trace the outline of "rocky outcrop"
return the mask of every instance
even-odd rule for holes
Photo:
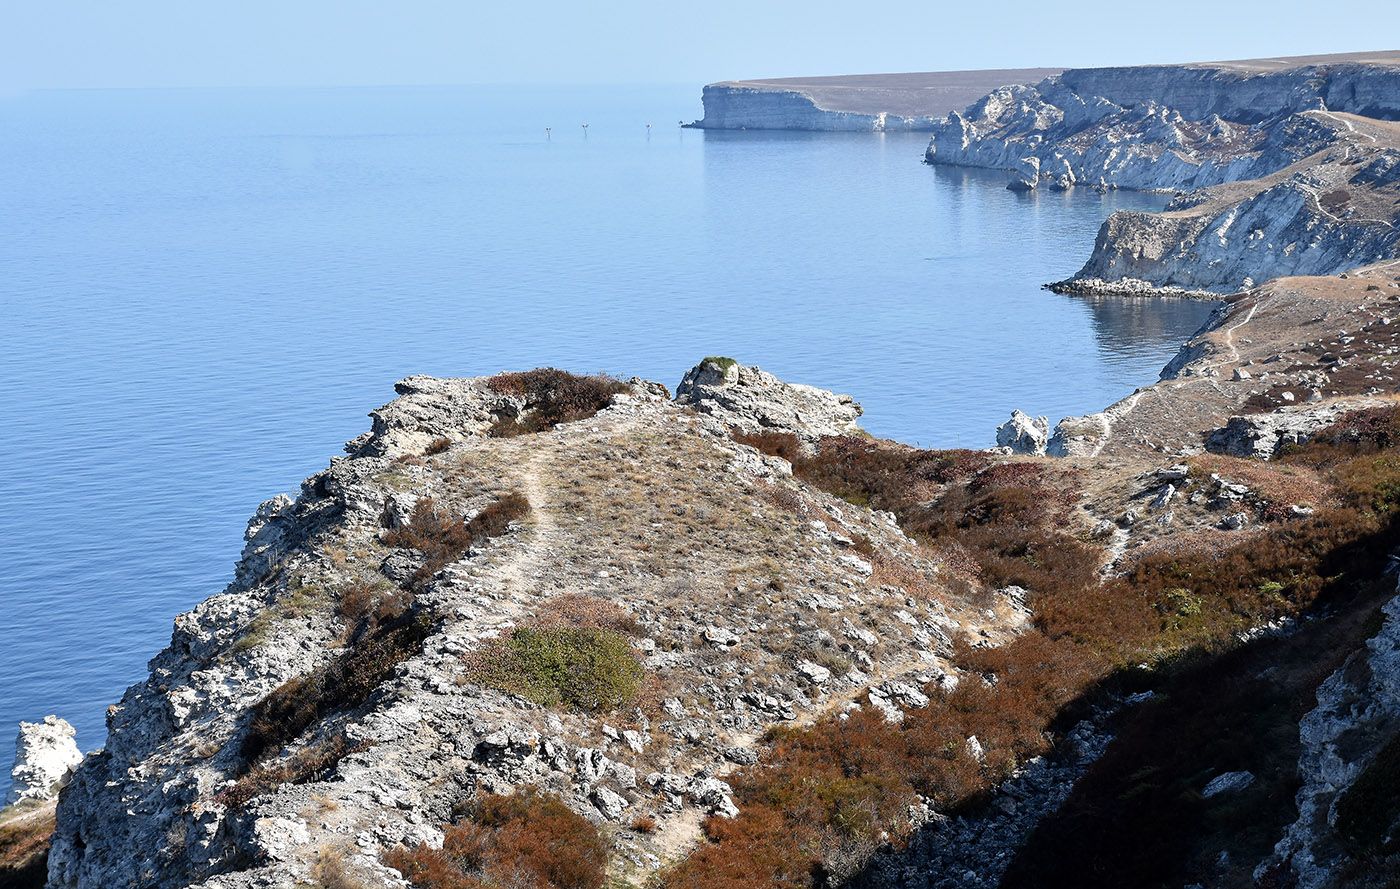
[[[1272,413],[1261,413],[1231,417],[1226,425],[1210,434],[1206,440],[1206,448],[1212,452],[1241,457],[1260,457],[1266,460],[1276,455],[1286,445],[1302,445],[1317,431],[1334,423],[1344,415],[1353,411],[1382,406],[1389,402],[1372,398],[1352,398],[1316,405],[1301,405],[1281,408]]]
[[[70,723],[52,714],[37,723],[21,722],[17,739],[15,760],[11,773],[12,784],[6,799],[6,805],[32,801],[47,801],[56,797],[60,788],[65,784],[71,771],[83,758],[75,740],[76,731]]]
[[[1004,169],[1051,186],[1086,184],[1139,189],[1187,189],[1268,175],[1322,148],[1332,137],[1301,113],[1322,110],[1388,120],[1400,119],[1400,54],[1377,63],[1349,61],[1295,66],[1285,71],[1252,71],[1226,65],[1158,66],[1069,70],[1032,86],[1008,86],[997,89],[965,111],[952,113],[935,128],[926,157],[932,163]]]
[[[1339,806],[1361,781],[1377,782],[1385,795],[1394,795],[1396,774],[1368,774],[1375,767],[1393,770],[1393,764],[1377,762],[1388,745],[1394,746],[1400,738],[1400,596],[1384,607],[1381,628],[1344,666],[1322,683],[1317,692],[1317,706],[1304,717],[1300,726],[1302,749],[1298,767],[1302,785],[1297,794],[1298,817],[1276,848],[1274,858],[1260,865],[1255,877],[1305,889],[1341,889],[1346,883],[1344,866],[1369,853],[1355,849],[1339,836]],[[1366,825],[1385,835],[1386,825]],[[1292,881],[1285,882],[1279,874],[1288,874]]]
[[[688,126],[716,130],[782,130],[884,132],[932,130],[940,116],[965,107],[988,91],[1004,84],[1035,83],[1059,69],[1007,69],[997,70],[936,72],[730,81],[708,85],[703,90],[704,117]]]
[[[1100,228],[1091,257],[1075,278],[1058,288],[1072,292],[1093,288],[1126,291],[1144,288],[1195,291],[1235,291],[1281,276],[1334,274],[1395,255],[1400,245],[1400,216],[1396,209],[1400,186],[1400,128],[1307,112],[1298,117],[1323,119],[1336,134],[1335,143],[1264,178],[1187,194],[1174,199],[1162,213],[1118,212]]]
[[[874,573],[870,559],[914,577],[935,570],[887,516],[840,501],[791,478],[789,464],[732,441],[731,425],[819,434],[852,430],[860,409],[847,397],[779,381],[754,368],[708,361],[687,375],[679,403],[654,384],[635,384],[595,415],[544,432],[492,437],[490,419],[513,407],[484,380],[405,379],[394,402],[373,412],[373,428],[292,496],[265,502],[249,523],[243,557],[228,588],[176,619],[170,645],[150,662],[150,674],[108,711],[108,746],[80,764],[59,801],[48,874],[52,889],[242,889],[309,884],[317,858],[333,854],[366,886],[400,885],[378,856],[396,844],[438,843],[455,807],[476,795],[536,786],[609,831],[618,868],[640,881],[695,838],[704,816],[735,814],[726,774],[738,763],[754,762],[764,733],[778,724],[807,721],[869,688],[915,690],[939,679],[958,628],[973,622],[987,645],[1018,631],[1019,623],[1000,626],[960,592],[919,600]],[[648,680],[648,704],[597,712],[542,705],[484,682],[471,666],[501,635],[553,614],[568,596],[626,615],[628,643]],[[363,695],[327,704],[307,727],[260,754],[247,754],[252,713],[270,692],[341,659],[357,645],[347,599],[355,591],[406,598],[426,636]],[[529,500],[528,513],[490,541],[478,541],[426,578],[420,552],[392,543],[426,497],[445,514],[468,519],[511,492]],[[624,828],[643,815],[658,825],[654,835]]]
[[[1013,410],[1010,419],[996,429],[996,443],[998,447],[1008,449],[1010,453],[1037,455],[1045,455],[1049,436],[1049,421],[1045,416],[1032,417],[1019,410]]]
[[[792,433],[806,438],[850,434],[860,431],[857,422],[864,410],[848,395],[840,395],[811,386],[787,383],[756,367],[743,365],[727,358],[707,358],[687,372],[677,389],[676,400],[717,419],[731,427],[748,432],[772,431]]]

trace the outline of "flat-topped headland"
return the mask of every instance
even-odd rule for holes
[[[793,130],[873,132],[930,130],[938,118],[967,106],[1000,85],[1031,84],[1060,72],[1059,68],[1012,69],[783,78],[727,81],[705,86],[702,95],[704,117],[689,126],[705,129]]]

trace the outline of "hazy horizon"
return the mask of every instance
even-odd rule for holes
[[[1400,8],[1373,0],[1344,0],[1331,4],[1325,20],[1280,15],[1276,4],[1259,0],[1231,4],[1186,0],[1150,22],[1150,35],[1137,18],[1123,15],[1121,5],[1096,0],[1065,5],[1059,15],[1047,15],[1043,4],[1009,0],[991,17],[980,7],[941,8],[905,0],[858,8],[832,2],[777,0],[759,5],[727,0],[681,8],[624,0],[593,10],[549,0],[486,9],[445,0],[407,0],[392,7],[367,0],[304,0],[292,7],[261,0],[237,4],[191,4],[168,0],[136,0],[128,4],[74,0],[63,4],[34,4],[8,10],[0,21],[0,92],[48,89],[262,87],[445,86],[484,84],[695,84],[721,80],[888,72],[1163,63],[1380,50],[1373,35],[1400,32]]]

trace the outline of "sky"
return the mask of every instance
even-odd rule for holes
[[[412,85],[490,83],[694,83],[754,77],[984,68],[1132,64],[1400,48],[1400,4],[1392,0],[1332,0],[1319,6],[1294,0],[1177,0],[1167,3],[1092,0],[967,2],[852,0],[710,0],[686,3],[652,0],[290,0],[0,0],[0,91],[46,88]]]

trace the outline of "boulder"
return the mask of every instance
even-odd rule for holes
[[[864,410],[848,395],[842,395],[807,385],[787,383],[756,367],[742,365],[732,359],[712,357],[706,359],[686,373],[677,390],[676,401],[714,417],[726,425],[748,432],[772,431],[790,433],[807,439],[856,433],[860,431],[857,422]]]
[[[1110,428],[1105,414],[1100,412],[1079,417],[1068,417],[1061,420],[1056,426],[1047,443],[1046,452],[1049,456],[1067,457],[1095,455],[1108,437]]]
[[[1048,418],[1044,416],[1032,417],[1019,410],[1013,410],[1010,419],[996,429],[996,442],[999,447],[1009,448],[1012,453],[1038,455],[1045,455],[1050,432]]]
[[[84,757],[75,742],[76,729],[69,723],[53,714],[36,723],[21,722],[17,739],[15,759],[11,774],[12,784],[6,799],[7,805],[29,800],[48,800],[56,798],[59,790],[67,782],[70,772]]]
[[[1207,451],[1233,456],[1271,458],[1285,446],[1303,444],[1321,429],[1334,423],[1347,412],[1386,404],[1382,400],[1362,398],[1341,400],[1321,404],[1284,407],[1272,413],[1231,417],[1225,426],[1209,434],[1205,442]]]
[[[590,799],[603,817],[610,821],[616,821],[622,816],[624,809],[630,805],[625,798],[606,787],[600,786],[593,790]]]

